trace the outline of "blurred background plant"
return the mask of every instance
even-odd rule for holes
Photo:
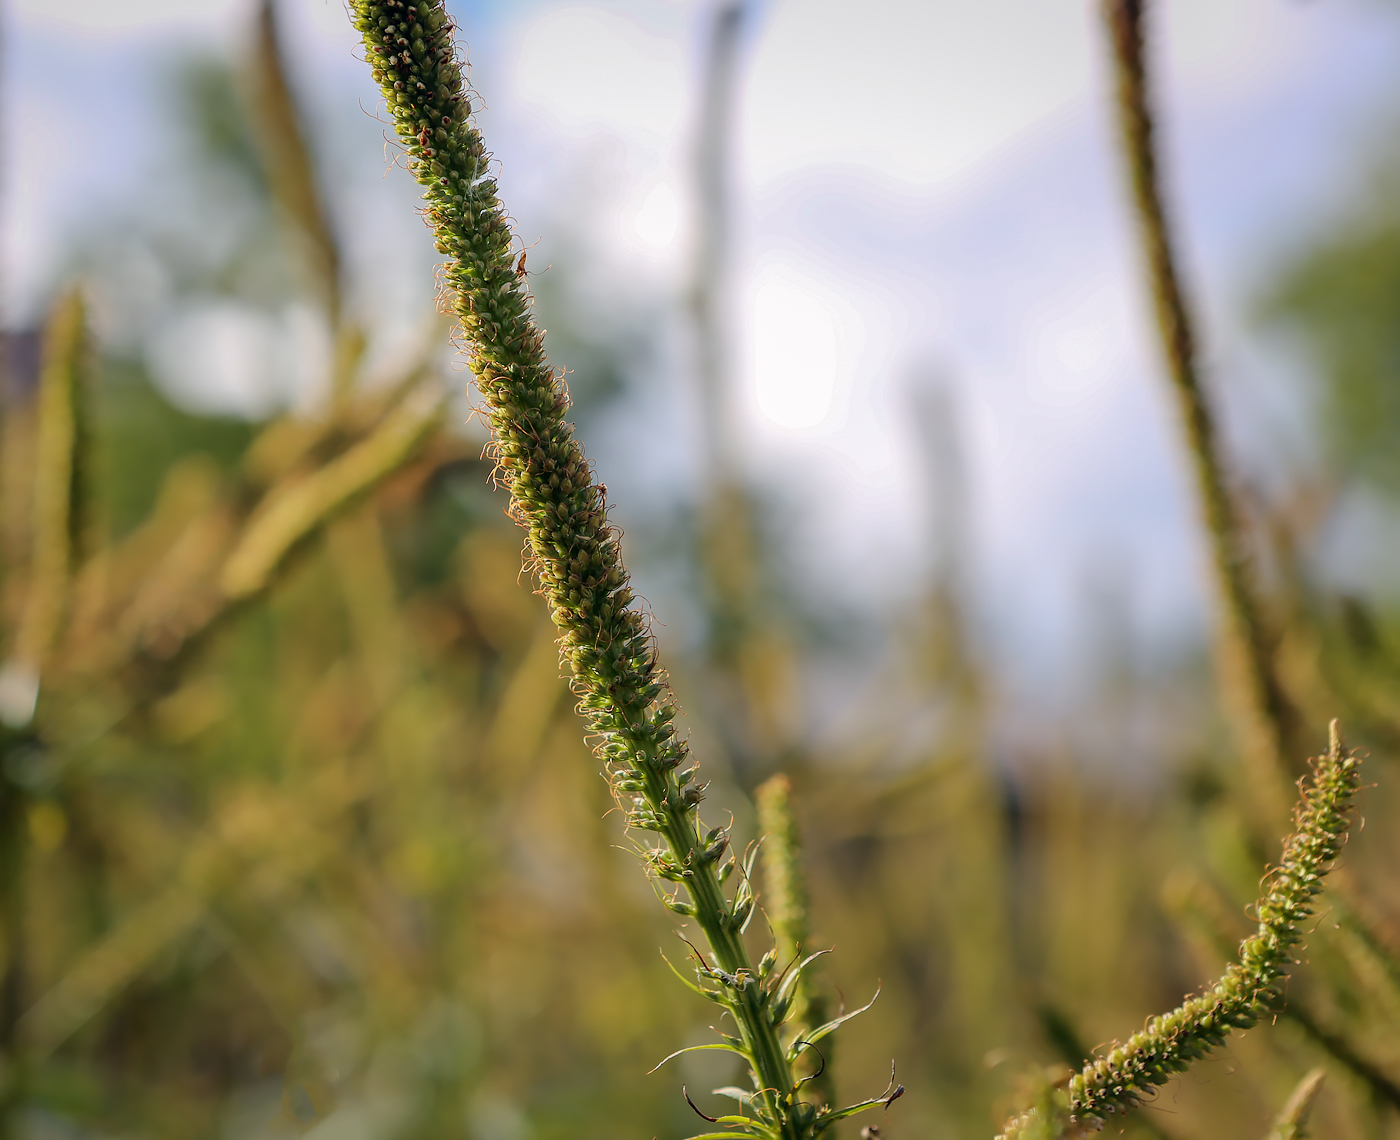
[[[398,235],[345,180],[277,7],[250,5],[237,54],[185,62],[169,76],[170,156],[146,199],[118,222],[94,218],[72,244],[62,289],[40,328],[9,333],[3,419],[3,792],[0,1130],[9,1136],[423,1136],[502,1140],[689,1134],[696,1123],[661,1056],[709,1039],[708,1010],[676,983],[654,948],[678,945],[627,854],[559,673],[551,622],[521,583],[519,534],[503,514],[434,311],[391,323],[366,297],[380,262],[365,248]],[[946,384],[924,382],[910,398],[933,551],[909,599],[891,599],[882,649],[853,628],[851,594],[828,589],[791,533],[783,491],[756,474],[734,423],[732,316],[723,300],[739,228],[727,165],[752,5],[726,2],[704,12],[692,190],[701,241],[676,298],[598,297],[585,237],[554,218],[551,261],[528,263],[553,359],[567,368],[583,436],[606,454],[648,408],[647,381],[676,349],[659,329],[681,324],[695,365],[706,492],[657,490],[628,539],[663,622],[667,660],[718,810],[734,812],[738,838],[755,833],[755,790],[781,768],[802,827],[814,944],[837,944],[812,1000],[882,999],[845,1029],[831,1072],[847,1099],[884,1087],[892,1056],[908,1093],[876,1125],[885,1136],[986,1136],[1032,1089],[1215,975],[1239,938],[1274,837],[1259,830],[1219,717],[1204,650],[1145,662],[1130,643],[1113,574],[1096,586],[1095,683],[1066,707],[1009,736],[1007,686],[984,647],[966,548],[971,513],[961,412]],[[1388,160],[1364,205],[1289,253],[1258,311],[1289,352],[1308,361],[1327,456],[1249,498],[1248,528],[1278,677],[1320,751],[1332,715],[1373,755],[1364,815],[1279,1024],[1234,1043],[1124,1125],[1161,1139],[1303,1127],[1291,1093],[1304,1086],[1316,1134],[1372,1139],[1400,1131],[1400,886],[1392,755],[1400,738],[1400,616],[1383,593],[1338,587],[1326,561],[1332,519],[1394,493],[1395,325],[1400,259]],[[702,1109],[733,1068],[699,1053],[678,1062]],[[232,359],[257,396],[239,416],[209,410]],[[832,732],[821,694],[859,691]],[[1146,750],[1159,770],[1114,772],[1115,759]]]

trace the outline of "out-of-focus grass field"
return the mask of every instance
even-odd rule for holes
[[[674,980],[657,948],[679,961],[686,951],[629,852],[559,670],[550,622],[521,571],[520,542],[476,437],[423,395],[442,391],[445,330],[426,313],[422,352],[387,364],[358,354],[375,329],[344,314],[334,228],[324,221],[314,161],[266,40],[260,59],[191,66],[180,83],[188,120],[182,162],[231,239],[206,257],[191,234],[139,228],[82,252],[77,281],[94,301],[121,286],[136,248],[184,292],[304,308],[332,325],[340,382],[316,405],[257,423],[178,410],[152,381],[140,345],[88,342],[72,517],[44,520],[40,333],[11,334],[3,420],[3,611],[10,657],[36,607],[54,595],[62,617],[44,646],[36,713],[5,728],[1,836],[3,1134],[34,1137],[315,1137],[548,1140],[689,1135],[701,1126],[680,1095],[733,1081],[727,1064],[688,1057],[647,1075],[672,1050],[709,1039],[711,1010]],[[1276,845],[1256,824],[1216,703],[1208,658],[1138,670],[1110,659],[1101,685],[1059,721],[1007,737],[997,679],[981,661],[956,566],[929,577],[919,607],[899,615],[881,678],[848,678],[870,696],[840,746],[811,731],[797,695],[807,648],[833,633],[780,598],[785,555],[764,519],[762,490],[735,484],[693,502],[649,556],[698,585],[692,606],[709,632],[696,649],[661,642],[711,786],[709,815],[736,814],[736,837],[752,837],[751,790],[779,767],[794,777],[818,942],[835,946],[823,979],[849,1006],[882,996],[841,1035],[831,1062],[847,1100],[883,1089],[893,1058],[907,1093],[877,1124],[886,1138],[989,1136],[1033,1073],[1070,1064],[1219,973]],[[1315,1134],[1357,1140],[1400,1134],[1400,801],[1393,757],[1400,740],[1400,617],[1385,599],[1337,595],[1318,571],[1325,504],[1349,486],[1393,496],[1400,414],[1400,211],[1384,198],[1304,258],[1267,306],[1316,364],[1333,465],[1327,478],[1253,506],[1252,522],[1281,673],[1308,729],[1289,745],[1295,759],[1322,749],[1330,716],[1371,754],[1360,830],[1288,991],[1291,1012],[1188,1073],[1122,1128],[1158,1138],[1259,1136],[1307,1069],[1328,1066]],[[566,299],[540,288],[545,323],[587,425],[604,425],[635,392],[616,382],[629,347],[572,324]],[[279,509],[295,522],[252,586],[235,588],[232,566]],[[427,425],[358,485],[354,465],[409,423]],[[1147,741],[1164,766],[1150,777],[1117,778],[1114,757]],[[34,573],[56,532],[71,544],[71,576]]]

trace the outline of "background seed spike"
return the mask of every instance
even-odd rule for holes
[[[1302,940],[1301,924],[1312,912],[1312,902],[1348,834],[1351,801],[1359,785],[1359,758],[1345,748],[1338,722],[1332,721],[1327,755],[1318,759],[1302,788],[1302,798],[1295,812],[1295,831],[1285,839],[1279,866],[1264,876],[1255,910],[1259,917],[1257,933],[1241,942],[1237,960],[1214,986],[1171,1012],[1152,1019],[1143,1031],[1092,1060],[1046,1103],[1009,1120],[999,1140],[1019,1140],[1024,1136],[1059,1135],[1071,1128],[1094,1128],[1106,1117],[1130,1110],[1148,1093],[1224,1042],[1234,1028],[1247,1029],[1281,1001],[1280,985],[1292,960],[1292,948]]]
[[[1175,876],[1163,896],[1164,905],[1189,941],[1197,942],[1208,955],[1228,961],[1234,957],[1236,947],[1227,903],[1203,881],[1187,874]],[[1387,1103],[1400,1110],[1400,1088],[1375,1064],[1362,1055],[1348,1035],[1333,1028],[1325,1028],[1308,999],[1295,992],[1278,1014],[1280,1020],[1293,1024],[1313,1046],[1350,1072],[1360,1084],[1367,1087],[1374,1103]],[[1332,905],[1336,895],[1329,895],[1328,904]]]
[[[766,836],[761,851],[766,914],[777,944],[779,969],[792,968],[811,952],[806,884],[801,861],[800,834],[791,804],[791,780],[780,772],[758,788],[756,798],[760,830]],[[795,982],[790,1021],[797,1039],[828,1020],[827,1004],[815,983],[815,963],[808,964]],[[820,1056],[812,1049],[800,1064],[808,1074],[814,1074],[810,1083],[828,1105],[836,1105],[832,1067],[832,1044],[829,1040],[820,1047]]]
[[[76,287],[63,295],[53,308],[45,331],[43,363],[40,378],[36,465],[33,488],[33,540],[28,590],[14,650],[15,659],[38,671],[61,629],[84,528],[82,482],[85,466],[85,390],[89,365],[85,302]]]

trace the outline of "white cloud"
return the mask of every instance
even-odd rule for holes
[[[759,414],[778,427],[800,432],[827,424],[839,410],[840,398],[849,386],[852,361],[851,345],[864,337],[860,317],[840,294],[825,287],[790,261],[778,263],[770,259],[759,265],[752,274],[746,311],[747,355],[750,361],[753,403]]]
[[[10,8],[16,20],[32,27],[45,27],[105,35],[153,32],[165,36],[177,29],[206,31],[249,9],[245,0],[65,0],[11,0]]]
[[[537,127],[572,137],[586,137],[599,132],[621,136],[639,145],[665,149],[684,131],[690,81],[685,46],[673,35],[662,34],[599,5],[550,6],[521,28],[507,81],[510,97],[520,110],[538,119]]]
[[[734,343],[744,387],[736,400],[766,473],[803,464],[803,482],[840,516],[827,521],[863,537],[847,549],[898,574],[892,552],[918,498],[901,434],[899,395],[906,362],[933,353],[960,391],[988,580],[1021,592],[1027,609],[1053,607],[1097,532],[1127,533],[1179,605],[1196,605],[1189,516],[1155,358],[1108,130],[1104,49],[1093,0],[769,0],[759,3],[740,93]],[[497,7],[476,45],[492,147],[507,154],[511,211],[540,213],[577,191],[577,177],[599,177],[593,248],[660,281],[683,280],[690,221],[688,160],[708,0],[515,1]],[[1396,52],[1364,46],[1379,23],[1362,0],[1176,0],[1155,7],[1154,41],[1174,209],[1216,346],[1225,274],[1240,262],[1244,229],[1259,237],[1261,216],[1282,217],[1338,159],[1335,140],[1366,92],[1385,89]],[[9,173],[7,234],[13,281],[35,282],[73,220],[93,215],[101,189],[139,183],[152,132],[136,91],[139,46],[239,35],[251,6],[243,0],[15,0]],[[302,76],[314,96],[356,63],[340,0],[297,0],[288,13],[316,64]],[[218,321],[178,334],[207,347],[215,393],[247,369],[238,358],[272,336],[247,331],[245,348]],[[44,85],[71,30],[82,32],[72,85]],[[1214,183],[1191,180],[1235,161]]]

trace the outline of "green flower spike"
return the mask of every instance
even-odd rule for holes
[[[1133,1109],[1145,1095],[1224,1042],[1232,1029],[1250,1029],[1265,1012],[1281,1008],[1287,968],[1293,961],[1292,950],[1303,938],[1301,926],[1312,912],[1312,903],[1348,835],[1350,804],[1358,786],[1360,760],[1344,746],[1338,722],[1332,721],[1328,753],[1314,763],[1311,775],[1300,782],[1301,800],[1294,814],[1295,830],[1285,841],[1281,861],[1261,882],[1261,897],[1254,906],[1260,923],[1257,932],[1240,944],[1238,960],[1213,987],[1167,1014],[1153,1018],[1143,1031],[1089,1062],[1045,1103],[1010,1120],[998,1140],[1053,1137],[1099,1129],[1106,1117]]]
[[[528,559],[560,632],[559,643],[592,738],[631,828],[655,834],[659,844],[642,849],[650,872],[679,889],[662,897],[672,912],[695,919],[709,943],[710,958],[698,954],[697,989],[732,1014],[739,1033],[709,1047],[742,1055],[751,1067],[754,1090],[740,1095],[740,1114],[709,1119],[726,1129],[705,1136],[767,1136],[780,1140],[805,1140],[864,1104],[835,1112],[804,1102],[793,1069],[795,1055],[779,1036],[801,968],[776,969],[776,953],[752,965],[742,937],[756,906],[746,866],[730,896],[722,885],[736,867],[725,828],[705,829],[696,812],[704,793],[673,723],[676,712],[646,619],[630,587],[616,531],[609,525],[604,495],[565,416],[569,403],[565,386],[544,353],[543,334],[532,318],[523,252],[518,259],[481,137],[470,122],[471,102],[442,0],[352,0],[352,15],[415,177],[425,188],[425,217],[446,260],[441,277],[457,317],[493,435],[498,479],[509,489],[512,514],[528,533]],[[836,1028],[834,1021],[805,1035],[810,1042]]]

